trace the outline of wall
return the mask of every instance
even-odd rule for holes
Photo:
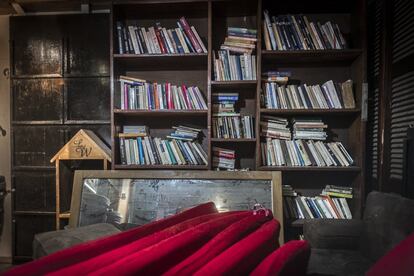
[[[8,77],[4,76],[3,71],[4,69],[9,68],[9,16],[0,16],[0,124],[7,132],[6,136],[4,137],[0,135],[0,175],[6,176],[7,189],[10,189],[11,180],[10,147],[10,83]],[[5,202],[5,216],[4,220],[5,224],[3,230],[0,240],[0,262],[10,262],[11,258],[12,239],[11,238],[11,208],[10,195],[8,195]]]

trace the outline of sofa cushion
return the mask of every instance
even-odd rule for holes
[[[368,258],[375,261],[384,255],[414,231],[414,201],[395,194],[390,194],[373,191],[368,196],[363,218],[364,227],[361,236],[361,252]]]
[[[283,246],[276,250],[260,263],[251,274],[251,276],[271,276],[275,275],[282,276],[287,276],[294,275],[298,276],[302,275],[306,275],[306,271],[310,254],[310,247],[308,241],[298,240],[293,240],[283,245]]]
[[[35,235],[33,243],[33,256],[35,260],[39,258],[61,250],[83,242],[93,240],[102,237],[118,233],[121,231],[111,224],[104,223],[100,223],[78,228],[71,228],[64,230],[47,232]]]
[[[369,271],[366,276],[385,276],[392,275],[405,276],[414,275],[414,232],[409,237],[404,240],[388,253],[378,261],[375,264]]]
[[[340,276],[351,275],[364,275],[367,270],[368,270],[372,263],[369,259],[366,258],[357,251],[353,250],[341,250],[321,249],[317,249],[311,248],[311,255],[307,271],[308,274],[336,275]]]
[[[247,275],[256,268],[257,265],[267,256],[278,247],[278,239],[280,228],[280,224],[275,220],[271,220],[263,225],[257,230],[229,248],[220,254],[204,266],[193,275],[197,276],[212,275]]]

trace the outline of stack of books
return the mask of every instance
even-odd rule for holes
[[[123,76],[120,77],[121,101],[121,109],[126,110],[134,110],[138,109],[151,110],[163,110],[167,109],[172,110],[207,110],[208,108],[206,102],[202,93],[197,86],[174,85],[170,83],[149,83],[144,80]]]
[[[288,121],[286,118],[282,118],[273,116],[266,116],[266,115],[261,117],[261,123],[260,121],[261,131],[261,136],[264,137],[274,138],[281,139],[291,139],[291,133],[289,128],[288,127]]]
[[[346,167],[351,166],[354,162],[352,158],[341,142],[330,142],[328,143],[320,141],[290,140],[286,140],[266,138],[266,142],[262,142],[261,149],[262,158],[264,166],[315,166],[322,167],[331,166]]]
[[[321,85],[312,85],[308,86],[307,84],[297,85],[280,85],[275,82],[265,82],[263,89],[262,105],[269,109],[332,109],[355,108],[355,101],[353,91],[353,84],[351,80],[346,81],[342,83],[335,83],[331,80]]]
[[[312,219],[317,218],[340,219],[352,219],[352,214],[349,207],[348,203],[346,199],[342,197],[335,197],[327,195],[323,195],[314,197],[299,196],[295,191],[291,192],[285,194],[285,187],[283,190],[284,214],[287,219]],[[343,188],[350,189],[352,195],[352,188],[344,187],[340,187]]]
[[[302,15],[287,15],[273,16],[270,18],[269,12],[265,9],[264,14],[263,34],[266,50],[316,50],[339,49],[347,49],[347,44],[338,25],[329,21],[324,24],[309,21],[307,17]]]
[[[289,71],[269,71],[262,73],[262,81],[267,82],[274,82],[281,85],[286,84],[291,76],[291,72]]]
[[[167,138],[180,140],[189,141],[193,141],[198,140],[202,131],[201,129],[192,128],[192,127],[183,126],[179,126],[177,127],[173,126],[174,132],[171,133]]]
[[[212,163],[213,161],[213,167],[221,169],[225,169],[234,170],[235,166],[235,151],[218,147],[214,147],[212,148],[213,152],[213,158]]]
[[[155,27],[149,27],[147,30],[143,27],[131,24],[127,25],[119,21],[116,23],[117,27],[117,34],[119,54],[177,54],[200,53],[207,53],[207,49],[194,26],[190,26],[185,18],[181,17],[177,23],[178,28],[167,29],[157,22]]]
[[[293,126],[293,137],[294,139],[317,140],[326,140],[327,136],[326,132],[324,130],[328,127],[327,125],[323,123],[321,119],[313,118],[314,119],[304,118],[297,118],[299,119],[294,119],[292,120]]]
[[[333,197],[347,198],[352,199],[353,197],[353,191],[352,187],[347,187],[332,185],[327,185],[322,192],[322,195],[325,195]]]
[[[117,135],[119,136],[121,164],[126,165],[207,165],[207,155],[201,145],[193,139],[181,137],[177,138],[172,134],[173,139],[169,139],[153,138],[148,135],[148,129],[144,126],[124,126],[124,132]]]
[[[257,30],[252,29],[228,27],[227,32],[227,36],[223,44],[217,54],[214,51],[214,72],[216,81],[247,80],[256,80],[256,56],[252,54],[255,49],[257,40]]]
[[[242,116],[235,111],[235,105],[239,97],[239,93],[212,93],[213,109],[213,117],[212,121],[213,125],[213,137],[218,138],[254,138],[254,121],[252,116]]]

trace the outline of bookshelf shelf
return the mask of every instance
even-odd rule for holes
[[[306,50],[284,51],[262,50],[262,58],[264,63],[269,62],[275,62],[285,64],[291,64],[304,65],[310,63],[318,64],[325,66],[328,64],[338,64],[349,65],[364,52],[360,49],[345,49],[343,50]]]
[[[158,69],[161,68],[205,68],[207,65],[208,57],[208,53],[191,53],[187,54],[113,54],[114,62],[119,63],[119,65],[134,68]]]
[[[235,88],[244,86],[248,86],[255,87],[257,84],[257,80],[236,80],[234,81],[211,81],[211,86],[214,87],[222,87]]]
[[[140,116],[138,115],[145,116],[207,116],[208,112],[208,110],[130,110],[114,109],[114,114],[118,116]]]
[[[262,113],[278,115],[356,115],[360,113],[361,109],[358,108],[354,109],[271,109],[261,108],[260,111]]]
[[[235,142],[239,143],[254,142],[255,144],[256,140],[255,138],[211,138],[211,142]]]
[[[208,166],[204,165],[119,165],[119,164],[114,166],[115,169],[135,169],[133,170],[140,169],[183,169],[200,170],[204,170],[208,169]]]
[[[357,166],[341,167],[336,167],[332,166],[328,167],[306,166],[289,167],[287,166],[261,166],[257,169],[259,170],[268,171],[278,170],[276,171],[305,171],[326,172],[357,172],[361,171],[361,168]]]

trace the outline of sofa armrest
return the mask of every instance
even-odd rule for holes
[[[35,236],[33,242],[33,258],[36,259],[56,252],[61,250],[75,245],[84,242],[97,239],[102,237],[111,235],[122,232],[114,226],[110,224],[104,223],[100,223],[76,228],[71,228],[63,230],[53,231],[37,234]]]
[[[355,250],[359,248],[359,242],[363,224],[361,220],[329,219],[315,219],[313,220],[309,220],[305,222],[303,227],[305,240],[309,241],[312,248],[331,249],[351,249]]]

